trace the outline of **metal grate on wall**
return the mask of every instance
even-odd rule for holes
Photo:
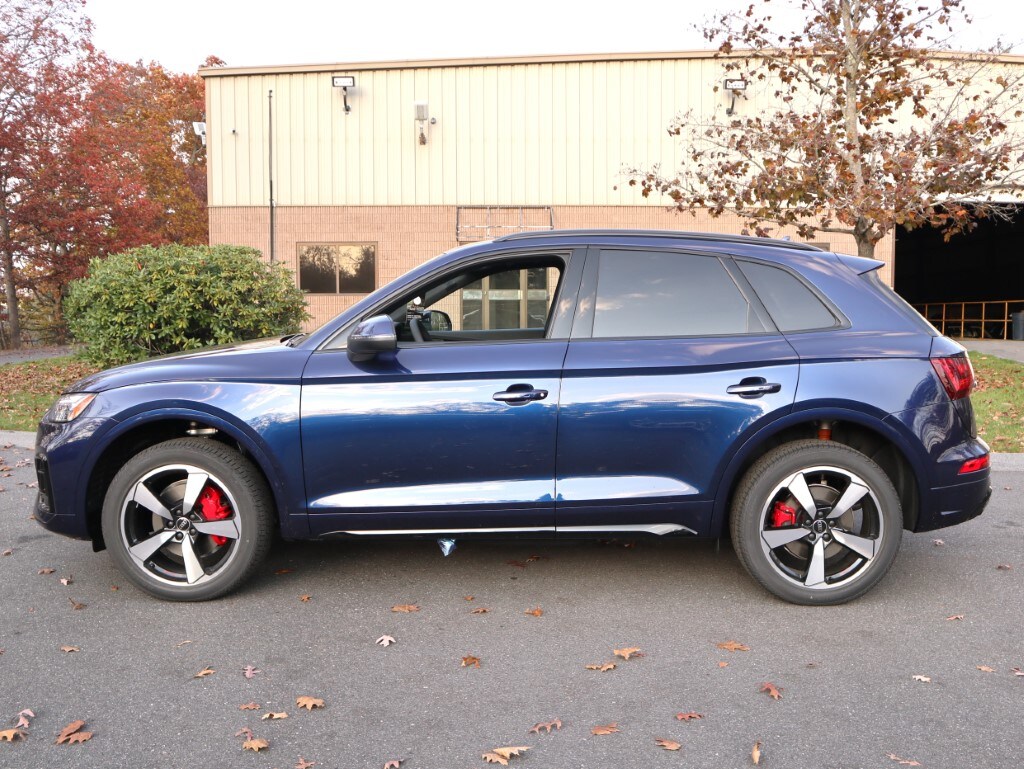
[[[553,210],[551,206],[458,206],[456,213],[456,240],[461,243],[484,241],[514,233],[533,231],[548,231],[554,229]]]

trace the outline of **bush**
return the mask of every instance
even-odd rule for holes
[[[150,356],[293,332],[306,317],[303,296],[286,267],[264,263],[256,249],[234,246],[194,246],[170,245],[158,247],[141,247],[91,262],[86,277],[73,283],[65,301],[65,314],[72,334],[86,346],[85,355],[90,361],[106,366],[130,362]]]

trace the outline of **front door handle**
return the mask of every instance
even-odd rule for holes
[[[493,400],[514,405],[527,403],[533,401],[537,401],[545,399],[548,395],[548,391],[541,389],[534,389],[532,385],[526,384],[516,384],[510,386],[506,391],[498,392],[492,395]]]
[[[781,390],[781,384],[777,383],[769,383],[762,377],[751,377],[742,379],[739,384],[730,385],[727,389],[727,393],[737,395],[745,399],[751,399],[760,397],[766,394],[777,393]]]

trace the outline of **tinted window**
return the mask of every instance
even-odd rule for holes
[[[750,282],[779,330],[786,332],[835,327],[838,320],[816,295],[799,279],[785,270],[763,264],[741,261],[740,266],[744,274]]]
[[[648,337],[725,335],[764,331],[738,287],[717,258],[669,252],[605,250],[601,251],[593,333],[593,337]]]

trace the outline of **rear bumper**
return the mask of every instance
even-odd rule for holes
[[[950,486],[940,487],[929,489],[929,500],[922,500],[921,511],[915,531],[920,532],[929,531],[962,523],[978,516],[983,512],[992,494],[992,489],[988,469],[982,478]]]

